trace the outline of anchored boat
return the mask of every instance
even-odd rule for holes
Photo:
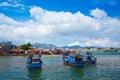
[[[98,58],[94,58],[92,55],[92,53],[87,53],[87,55],[76,54],[74,53],[64,52],[63,55],[62,59],[63,59],[64,64],[75,66],[83,66],[87,64],[95,64],[97,59]]]
[[[31,51],[30,49],[27,59],[27,66],[30,68],[41,68],[42,64],[43,63],[41,59],[42,53],[39,53],[41,52],[37,49],[32,49]]]

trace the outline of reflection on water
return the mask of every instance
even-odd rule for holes
[[[71,67],[70,70],[70,72],[71,70],[70,75],[72,78],[71,80],[82,80],[84,76],[84,67]]]
[[[62,57],[61,55],[57,55],[47,56],[46,55],[42,57],[43,63],[43,65],[41,69],[39,68],[34,68],[30,69],[26,67],[26,57],[18,56],[0,56],[0,80],[119,80],[120,78],[119,73],[120,75],[120,54],[115,53],[115,54],[110,53],[108,56],[108,53],[98,53],[96,54],[95,52],[95,55],[97,58],[98,59],[96,65],[88,65],[84,67],[76,67],[64,65],[61,58]]]
[[[31,68],[33,69],[28,68],[28,76],[30,80],[43,80],[41,77],[41,73],[42,69],[38,68]]]

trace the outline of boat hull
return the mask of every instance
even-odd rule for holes
[[[63,57],[63,60],[64,64],[72,66],[83,67],[84,65],[84,63],[82,61],[77,63],[76,64],[75,60],[65,57]]]
[[[43,63],[29,63],[26,65],[30,68],[41,68],[42,64]]]
[[[64,64],[72,66],[82,67],[86,65],[87,64],[95,64],[96,63],[96,59],[87,61],[83,61],[77,62],[76,63],[75,58],[70,58],[64,57],[62,58],[64,63]]]
[[[95,64],[97,62],[95,61],[83,61],[84,64]]]
[[[72,63],[68,62],[66,65],[79,67],[83,67],[84,65],[84,63]]]
[[[27,67],[32,68],[41,68],[43,61],[42,63],[41,59],[37,59],[37,61],[34,61],[29,58],[27,60]]]

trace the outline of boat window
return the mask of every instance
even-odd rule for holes
[[[39,62],[39,59],[33,59],[32,62]]]

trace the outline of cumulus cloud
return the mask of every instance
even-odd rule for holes
[[[109,47],[107,46],[112,47],[116,47],[117,46],[119,42],[115,42],[110,40],[111,39],[104,38],[101,38],[97,39],[93,39],[89,40],[83,44],[85,45],[83,46],[92,46],[105,47]]]
[[[0,38],[8,40],[10,40],[22,43],[25,42],[33,42],[31,43],[38,42],[51,43],[59,45],[78,45],[76,44],[83,46],[101,46],[108,47],[106,46],[120,47],[119,44],[120,46],[119,40],[120,40],[119,36],[120,30],[120,20],[116,18],[109,17],[105,11],[98,8],[91,10],[90,14],[92,15],[90,16],[85,15],[79,11],[73,14],[73,13],[61,11],[61,12],[50,11],[34,6],[36,7],[31,7],[30,11],[31,19],[27,21],[23,22],[18,22],[9,17],[5,16],[4,14],[0,14],[0,34]]]
[[[97,8],[93,10],[91,10],[91,14],[94,18],[101,19],[106,19],[107,17],[107,13],[103,10],[101,10]]]
[[[120,44],[119,42],[115,42],[110,40],[111,39],[103,38],[99,38],[97,39],[90,39],[85,42],[81,43],[78,41],[74,42],[69,44],[68,46],[72,46],[77,45],[84,47],[86,46],[90,46],[103,47],[117,47],[118,45],[119,44]]]
[[[21,23],[14,20],[13,19],[8,17],[3,14],[0,14],[0,24],[4,24],[15,25],[19,25]]]

